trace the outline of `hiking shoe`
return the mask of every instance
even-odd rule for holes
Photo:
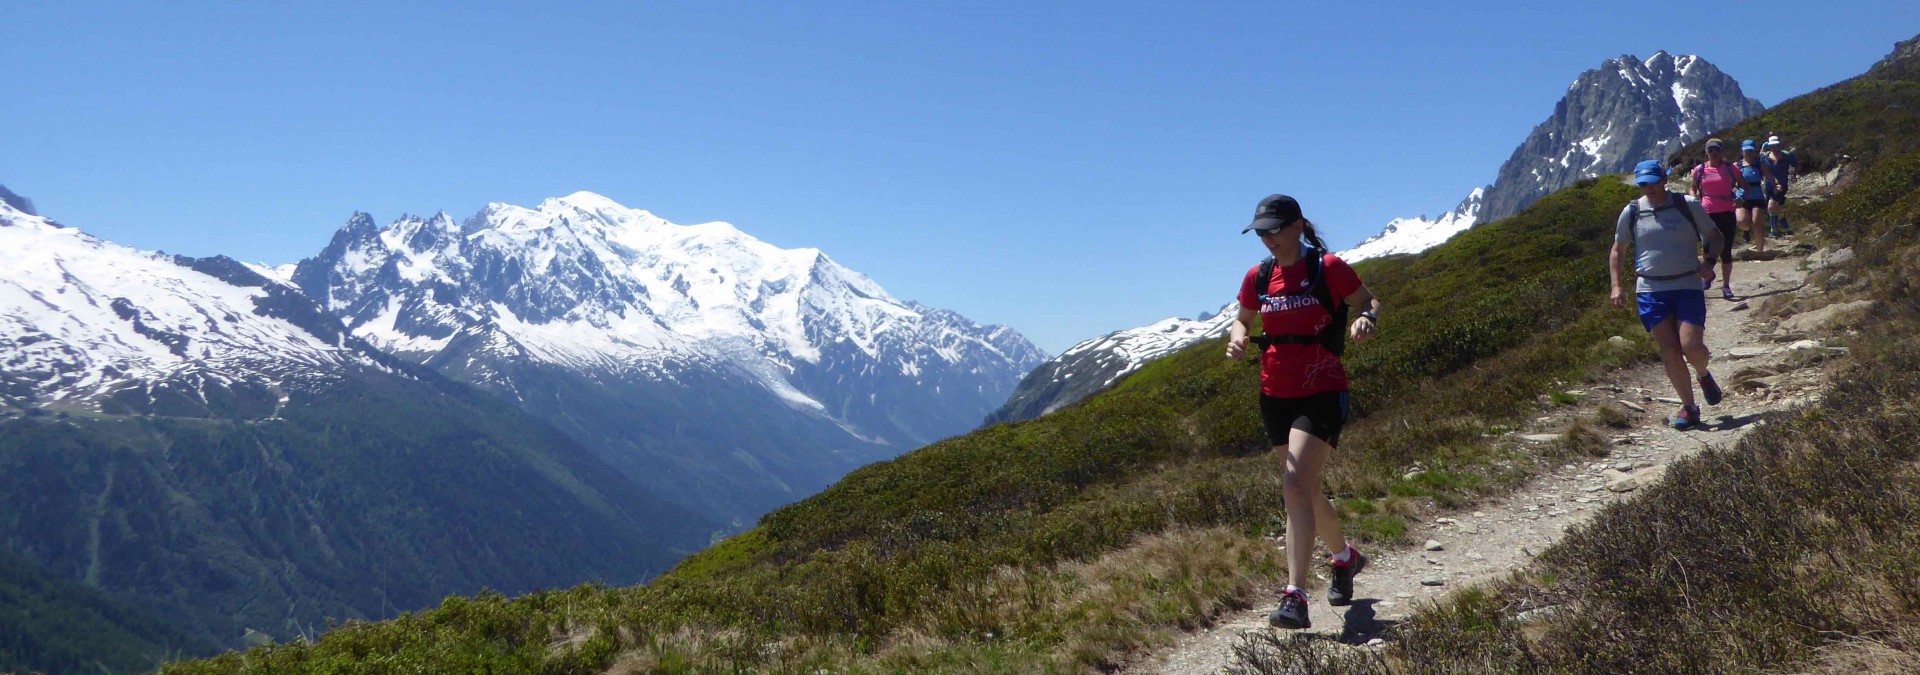
[[[1672,427],[1678,430],[1685,430],[1699,424],[1701,414],[1697,406],[1691,405],[1684,405],[1681,409],[1670,421]]]
[[[1293,630],[1311,628],[1308,616],[1307,598],[1305,593],[1296,589],[1283,592],[1278,608],[1269,615],[1269,622],[1271,626],[1279,628]]]
[[[1706,401],[1708,405],[1716,405],[1723,399],[1723,392],[1713,377],[1709,372],[1699,377],[1697,381],[1704,395]]]
[[[1332,580],[1328,592],[1328,603],[1332,606],[1347,606],[1351,604],[1353,597],[1352,581],[1354,576],[1361,572],[1369,561],[1358,549],[1353,549],[1351,557],[1344,565],[1336,561],[1332,565]]]
[[[1708,279],[1702,279],[1702,290],[1711,290],[1712,280]]]
[[[1723,286],[1722,291],[1723,299],[1727,301],[1735,301],[1735,295],[1728,286]]]

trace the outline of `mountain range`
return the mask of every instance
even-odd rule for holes
[[[491,588],[512,593],[591,580],[614,583],[643,581],[702,544],[719,523],[633,488],[578,442],[505,402],[391,355],[349,334],[338,320],[297,290],[225,257],[198,259],[129,249],[24,211],[0,202],[0,246],[12,252],[0,280],[0,499],[0,541],[25,563],[137,606],[203,644],[232,645],[250,628],[282,640],[319,630],[328,619],[374,619],[430,605],[445,595]]]
[[[486,588],[512,594],[585,582],[635,584],[779,505],[808,496],[859,466],[974,428],[1045,355],[1010,328],[980,325],[955,313],[901,300],[817,250],[775,248],[723,223],[681,226],[585,192],[530,208],[493,203],[470,219],[403,217],[384,227],[357,213],[313,259],[279,267],[141,251],[113,244],[36,214],[28,200],[0,188],[0,246],[15,252],[0,275],[0,478],[0,539],[21,564],[105,593],[179,629],[182,644],[234,646],[248,632],[278,641],[317,633],[329,619],[380,619]]]
[[[458,223],[444,212],[428,218],[405,216],[379,228],[367,214],[355,214],[321,253],[298,264],[289,279],[344,321],[352,334],[398,356],[497,394],[566,431],[647,490],[739,528],[773,507],[818,491],[854,468],[969,429],[1006,399],[1022,375],[1047,356],[1007,326],[983,326],[957,314],[895,299],[872,280],[833,261],[818,249],[781,250],[722,222],[682,226],[584,191],[529,208],[497,203]]]

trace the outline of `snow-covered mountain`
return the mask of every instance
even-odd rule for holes
[[[1349,249],[1338,253],[1341,258],[1349,262],[1385,256],[1418,253],[1443,243],[1455,235],[1473,226],[1477,221],[1484,202],[1485,188],[1476,188],[1454,209],[1432,220],[1422,217],[1394,219],[1378,234]]]
[[[1578,76],[1547,120],[1538,125],[1503,165],[1487,194],[1483,220],[1490,222],[1511,216],[1540,198],[1584,178],[1624,172],[1643,159],[1666,157],[1671,151],[1759,113],[1766,109],[1759,101],[1744,96],[1736,80],[1699,56],[1673,56],[1660,50],[1644,61],[1624,54]]]
[[[1639,160],[1664,157],[1672,150],[1765,110],[1762,104],[1743,95],[1736,81],[1699,56],[1672,56],[1661,50],[1643,62],[1627,54],[1579,75],[1548,119],[1536,127],[1500,168],[1494,184],[1474,189],[1457,207],[1437,218],[1397,218],[1380,233],[1339,254],[1349,261],[1424,251],[1477,224],[1507,218],[1542,197],[1585,178],[1628,171]]]
[[[198,260],[136,250],[113,244],[16,208],[14,200],[0,200],[0,248],[10,252],[8,267],[0,281],[0,407],[62,405],[84,410],[213,416],[270,414],[282,391],[300,380],[336,376],[347,366],[379,368],[378,358],[346,345],[337,323],[317,312],[292,287],[267,280],[224,257]]]
[[[461,223],[444,213],[427,218],[406,216],[380,228],[367,214],[355,214],[318,256],[299,263],[291,279],[347,322],[356,336],[454,377],[492,389],[570,430],[641,481],[685,494],[718,515],[741,517],[804,495],[857,465],[965,431],[1005,400],[1024,373],[1047,357],[1011,328],[978,324],[955,313],[895,299],[876,283],[812,248],[786,250],[767,244],[726,223],[679,225],[583,191],[529,208],[495,202]],[[754,507],[741,509],[712,503],[723,492],[753,492]]]
[[[26,201],[0,189],[0,368],[0,514],[5,553],[129,601],[183,629],[229,647],[250,627],[287,640],[331,618],[379,619],[489,587],[514,594],[590,581],[639,583],[705,543],[725,523],[640,490],[582,444],[512,405],[367,344],[300,290],[226,257],[196,259],[137,250],[102,240],[26,211]]]
[[[1231,303],[1218,312],[1196,319],[1172,317],[1145,326],[1117,331],[1079,343],[1036,368],[1025,377],[1005,405],[986,418],[985,424],[1021,421],[1040,417],[1100,391],[1147,364],[1199,341],[1226,335],[1239,306]]]

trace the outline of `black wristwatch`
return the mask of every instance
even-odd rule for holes
[[[1369,321],[1377,324],[1379,321],[1377,315],[1370,310],[1359,313],[1359,316],[1368,319]]]

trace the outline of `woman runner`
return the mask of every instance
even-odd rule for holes
[[[1731,246],[1740,223],[1737,214],[1740,204],[1736,191],[1747,187],[1739,169],[1724,158],[1723,145],[1721,139],[1713,138],[1706,142],[1706,162],[1694,168],[1692,194],[1701,204],[1726,245],[1719,252],[1721,266],[1726,273],[1730,273],[1732,265]],[[1723,289],[1723,297],[1731,300],[1731,292],[1730,287]],[[1702,280],[1702,290],[1711,288],[1711,280]]]
[[[1742,141],[1742,159],[1737,165],[1747,186],[1737,191],[1740,205],[1736,212],[1739,217],[1739,228],[1747,233],[1756,251],[1765,252],[1767,231],[1764,227],[1765,217],[1767,213],[1767,195],[1771,190],[1772,180],[1760,158],[1759,149],[1755,142],[1751,139]],[[1731,264],[1725,264],[1722,269],[1722,296],[1729,301],[1735,299],[1730,288]],[[1733,243],[1730,238],[1725,244],[1730,251]]]
[[[1272,258],[1272,267],[1258,263],[1243,277],[1239,298],[1240,310],[1231,328],[1226,358],[1239,359],[1245,354],[1256,319],[1262,327],[1260,412],[1271,447],[1286,457],[1283,492],[1288,521],[1286,537],[1290,581],[1269,621],[1278,628],[1309,628],[1307,584],[1315,535],[1333,554],[1329,605],[1348,606],[1353,600],[1352,580],[1364,567],[1368,559],[1345,541],[1337,514],[1322,488],[1322,473],[1347,417],[1349,385],[1343,365],[1329,344],[1344,327],[1356,344],[1373,336],[1380,306],[1348,264],[1329,252],[1294,199],[1284,195],[1272,195],[1259,202],[1253,222],[1242,232],[1254,231]],[[1348,327],[1333,325],[1341,304],[1368,308]],[[1264,266],[1269,270],[1267,288],[1257,288]]]

